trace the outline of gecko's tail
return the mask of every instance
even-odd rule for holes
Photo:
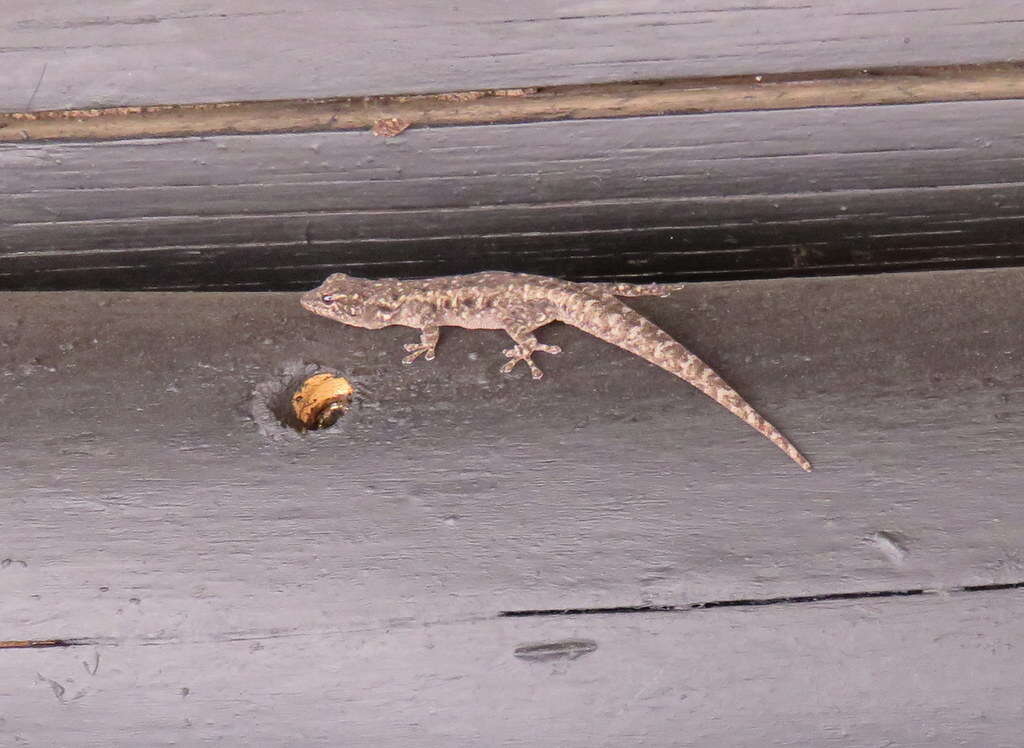
[[[729,410],[763,435],[779,448],[805,471],[809,472],[813,469],[807,458],[775,427],[765,419],[715,372],[697,357],[687,351],[692,356],[698,367],[703,367],[704,373],[699,381],[691,382],[695,387]]]
[[[564,303],[562,321],[632,353],[683,379],[741,419],[768,439],[807,472],[811,471],[811,464],[782,433],[766,420],[706,363],[647,319],[623,303],[609,296],[595,297],[581,294]]]

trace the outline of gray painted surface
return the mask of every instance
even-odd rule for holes
[[[567,327],[545,329],[540,337],[566,350],[540,360],[548,375],[541,383],[497,374],[505,341],[496,333],[446,330],[435,363],[404,367],[397,363],[411,330],[352,330],[305,313],[291,294],[0,294],[0,559],[5,639],[83,639],[67,650],[0,650],[3,731],[29,745],[208,743],[430,745],[609,745],[636,742],[688,745],[1014,745],[1021,721],[1021,590],[670,613],[502,619],[500,611],[669,604],[873,590],[938,589],[1024,581],[1024,433],[1023,270],[1003,270],[704,284],[635,304],[711,363],[807,453],[817,469],[806,475],[756,433],[675,378]],[[316,362],[352,375],[362,403],[333,430],[300,438],[263,417],[251,394],[296,360]],[[514,655],[518,647],[563,642],[580,657],[533,661]]]
[[[420,129],[387,140],[364,133],[241,136],[79,144],[23,144],[1,147],[0,286],[9,289],[127,288],[282,289],[309,287],[332,266],[367,274],[428,275],[502,268],[565,276],[672,279],[1019,262],[1021,254],[1024,140],[1020,133],[1024,101],[999,101]]]
[[[135,746],[195,745],[334,746],[621,746],[787,746],[937,748],[1018,745],[1024,713],[1018,687],[1024,662],[1019,644],[1024,634],[1024,593],[991,595],[674,614],[462,621],[427,626],[407,621],[369,630],[336,623],[298,635],[268,633],[255,637],[191,636],[156,646],[135,641],[113,646],[3,653],[0,684],[5,733],[13,744]],[[574,661],[526,662],[512,655],[521,644],[583,637],[597,642],[597,650]],[[128,618],[148,603],[124,608]],[[53,683],[64,689],[63,700],[55,698]]]
[[[231,0],[216,4],[178,0],[140,0],[124,5],[6,0],[0,27],[0,65],[4,71],[0,110],[13,111],[145,104],[426,92],[691,76],[785,72],[875,66],[986,62],[1021,57],[1020,21],[1024,16],[1022,0],[980,3],[958,0],[937,4],[928,0],[845,2],[762,0],[742,3],[654,0],[627,3],[586,0],[571,3],[479,1],[465,4],[379,0],[373,3],[308,2],[294,8],[265,0]]]
[[[1021,720],[1021,591],[649,614],[500,619],[499,611],[692,602],[864,590],[896,590],[1021,581],[1024,368],[1020,343],[1022,270],[704,284],[638,306],[708,359],[809,454],[818,469],[805,475],[760,437],[676,379],[565,327],[543,331],[566,352],[546,359],[544,383],[499,376],[501,335],[449,330],[434,364],[403,368],[397,361],[406,332],[351,330],[305,314],[290,294],[11,294],[0,297],[0,512],[0,583],[7,639],[74,638],[93,643],[64,650],[0,650],[4,733],[28,745],[215,743],[427,745],[609,745],[633,742],[685,745],[1013,745]],[[250,417],[252,390],[297,359],[319,362],[351,373],[365,399],[335,430],[305,437],[259,429]],[[581,656],[534,661],[515,656],[518,647],[564,642]]]

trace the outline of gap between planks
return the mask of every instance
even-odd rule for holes
[[[974,65],[885,68],[781,74],[654,80],[583,85],[467,91],[430,94],[141,106],[0,113],[0,142],[81,141],[237,134],[334,131],[372,129],[389,134],[410,126],[467,125],[680,114],[1010,99],[1024,98],[1024,61]]]

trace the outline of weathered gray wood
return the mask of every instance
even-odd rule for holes
[[[172,0],[147,0],[122,6],[7,0],[0,24],[0,63],[4,71],[0,110],[12,111],[143,104],[421,92],[729,74],[751,74],[876,66],[982,62],[1019,58],[1024,1],[1008,0],[997,3],[903,1],[896,7],[886,0],[851,3],[758,0],[743,4],[655,1],[611,4],[590,0],[556,8],[546,2],[473,2],[472,6],[400,1],[365,3],[314,2],[286,8],[266,0],[229,0],[213,8]]]
[[[1024,462],[1023,269],[698,284],[636,305],[713,364],[808,453],[817,469],[806,475],[750,429],[669,375],[565,327],[540,334],[566,351],[541,361],[549,376],[541,383],[496,374],[504,342],[497,333],[446,330],[436,362],[405,368],[397,362],[409,332],[351,330],[302,312],[293,294],[0,294],[0,589],[5,621],[0,653],[2,728],[15,744],[122,746],[251,742],[263,745],[850,745],[1013,745],[1019,736],[1022,591],[956,592],[965,584],[1020,583],[1024,532]],[[302,437],[275,427],[252,398],[253,390],[301,360],[333,366],[353,377],[363,400],[334,430]],[[918,597],[614,615],[501,617],[501,611],[695,603],[792,595],[936,589]],[[11,649],[11,640],[69,639],[66,649]],[[549,658],[531,661],[515,654],[528,645],[548,645]]]
[[[670,745],[675,746],[814,746],[889,745],[911,748],[1017,745],[1024,713],[1017,687],[1024,662],[1019,643],[1024,634],[1024,595],[1019,592],[932,598],[671,614],[483,620],[432,625],[401,621],[384,630],[352,629],[336,623],[297,636],[271,633],[248,637],[187,635],[153,644],[137,641],[68,650],[0,651],[0,686],[5,732],[13,744],[135,746],[195,745],[554,746]],[[578,659],[531,663],[513,656],[518,646],[583,638],[598,648]],[[148,603],[123,610],[130,618]]]
[[[413,130],[388,141],[360,132],[0,147],[0,286],[7,288],[298,288],[310,285],[331,266],[376,274],[425,275],[500,267],[578,277],[623,276],[663,279],[1019,262],[1021,255],[1024,139],[1020,133],[1024,101],[1004,101],[820,110],[762,112]]]
[[[411,330],[357,331],[307,314],[290,294],[10,294],[0,297],[0,512],[3,516],[1,585],[8,639],[243,636],[361,626],[375,630],[389,621],[455,620],[519,610],[604,607],[1021,581],[1023,444],[1020,270],[698,285],[637,305],[714,365],[809,456],[817,470],[806,475],[751,429],[676,379],[567,327],[544,330],[541,337],[566,349],[540,361],[549,376],[541,383],[498,375],[504,341],[498,333],[449,331],[434,363],[403,368],[398,361]],[[252,421],[252,392],[290,363],[303,361],[332,366],[353,376],[364,403],[334,430],[299,438],[272,438]],[[906,537],[902,562],[875,533]]]

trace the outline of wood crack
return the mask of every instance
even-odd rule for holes
[[[512,617],[600,615],[632,613],[683,612],[693,610],[707,610],[723,608],[773,606],[867,599],[895,598],[1002,591],[1024,589],[1024,582],[1002,583],[958,586],[951,588],[918,588],[831,593],[763,598],[731,599],[691,603],[683,605],[644,605],[589,608],[577,608],[511,611],[503,611],[500,615],[504,617]]]

